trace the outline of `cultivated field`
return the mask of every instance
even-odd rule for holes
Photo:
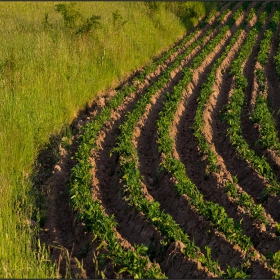
[[[61,156],[53,171],[53,175],[45,181],[41,177],[46,193],[49,191],[47,220],[39,237],[49,246],[53,259],[58,262],[63,276],[73,273],[87,277],[181,278],[280,278],[280,124],[279,119],[280,97],[280,5],[276,2],[225,2],[219,12],[205,19],[189,34],[150,65],[138,71],[119,87],[101,95],[93,105],[79,115],[72,125],[73,134],[70,145],[57,147]],[[47,158],[45,154],[41,154],[41,161]]]

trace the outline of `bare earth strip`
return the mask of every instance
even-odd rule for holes
[[[205,121],[207,125],[206,136],[218,156],[221,172],[204,180],[205,164],[199,155],[197,142],[191,130],[197,106],[196,99],[199,93],[199,88],[205,80],[213,64],[222,52],[240,23],[241,17],[221,42],[194,73],[193,83],[189,86],[179,107],[174,121],[172,133],[176,141],[174,153],[186,166],[188,175],[207,199],[211,200],[223,206],[230,217],[237,221],[243,216],[243,232],[252,238],[255,248],[265,255],[269,251],[275,252],[280,249],[280,243],[269,231],[252,222],[243,212],[220,188],[224,180],[236,174],[240,182],[239,187],[252,195],[256,202],[259,201],[260,193],[264,185],[263,179],[252,170],[245,161],[237,157],[226,135],[226,124],[221,122],[219,114],[230,95],[232,84],[228,69],[229,65],[244,39],[250,27],[241,33],[240,37],[220,67],[216,91],[206,109]],[[157,80],[166,67],[170,65],[191,43],[200,38],[211,26],[214,20],[213,16],[209,25],[197,32],[194,38],[188,42],[146,78],[143,84],[134,83],[138,86],[137,91],[127,96],[116,110],[111,112],[111,117],[100,132],[96,142],[98,149],[91,152],[92,172],[92,197],[100,201],[107,215],[114,215],[118,224],[116,231],[121,247],[133,250],[134,244],[144,244],[149,247],[149,258],[159,263],[163,272],[170,278],[211,278],[216,277],[200,265],[199,261],[188,259],[183,253],[184,245],[180,242],[174,242],[166,249],[160,243],[161,233],[145,219],[143,213],[137,213],[122,197],[122,175],[116,154],[109,155],[115,145],[120,125],[124,122],[125,114],[132,111],[133,107],[153,81]],[[152,104],[148,105],[146,112],[135,128],[133,141],[138,150],[140,171],[144,178],[143,188],[148,199],[158,201],[166,212],[171,215],[174,219],[202,250],[205,254],[205,246],[211,247],[213,259],[218,259],[222,269],[226,270],[227,264],[238,268],[243,262],[244,253],[238,246],[227,241],[224,235],[216,230],[198,214],[196,209],[188,204],[188,198],[184,195],[179,197],[175,192],[173,178],[169,175],[159,171],[161,158],[158,152],[156,122],[159,112],[162,110],[166,92],[171,92],[180,79],[182,67],[188,66],[194,57],[201,52],[207,42],[219,33],[219,29],[243,3],[239,3],[225,16],[225,20],[207,37],[202,45],[192,50],[191,54],[182,61],[180,66],[174,71],[168,84],[154,96]],[[98,114],[116,92],[112,89],[107,95],[99,97],[93,105],[79,115],[72,125],[78,132],[73,138],[73,143],[68,152],[60,146],[60,159],[53,169],[53,175],[47,180],[43,182],[45,191],[49,193],[49,210],[44,228],[41,234],[41,240],[49,246],[53,260],[60,262],[60,273],[67,278],[66,272],[67,266],[81,278],[97,278],[97,268],[93,261],[97,243],[92,242],[93,234],[86,232],[86,226],[77,219],[69,204],[69,199],[67,181],[74,163],[71,158],[77,150],[78,137],[82,132],[82,126]],[[280,106],[280,100],[277,94],[279,83],[274,81],[274,74],[270,75],[275,49],[273,46],[266,71],[272,99]],[[252,278],[271,278],[273,274],[257,257],[251,266]],[[275,206],[278,200],[270,198],[264,205],[268,213],[268,218],[272,224],[280,219],[280,214]],[[109,261],[106,265],[106,278],[116,277]],[[255,49],[245,68],[249,74],[252,69],[249,62],[253,60],[256,51]],[[74,256],[83,262],[84,272],[77,267]],[[132,81],[132,77],[121,86]],[[219,13],[226,9],[226,4]]]
[[[49,161],[48,157],[53,157],[53,155],[49,155],[45,152],[41,156],[45,166],[41,166],[37,180],[44,185],[45,192],[48,197],[48,210],[47,217],[44,229],[40,234],[42,242],[48,244],[53,259],[60,263],[60,274],[65,275],[65,271],[66,263],[64,255],[68,249],[71,260],[70,266],[73,266],[74,274],[77,267],[72,257],[76,257],[79,259],[83,258],[84,266],[88,272],[88,277],[94,277],[94,268],[92,262],[92,258],[93,246],[91,241],[93,237],[91,234],[86,233],[86,229],[84,225],[75,220],[75,216],[69,204],[69,199],[67,181],[70,175],[70,171],[74,164],[71,158],[77,150],[77,134],[73,139],[74,144],[72,145],[71,150],[68,155],[64,149],[60,148],[60,161],[54,166],[50,167]],[[99,97],[92,106],[87,108],[85,112],[81,112],[78,118],[73,121],[72,127],[79,132],[78,134],[82,133],[81,128],[96,115],[100,112],[110,98],[116,94],[116,91],[110,90],[104,95]],[[139,88],[143,90],[162,73],[163,70],[174,61],[178,54],[182,52],[194,40],[191,40],[181,49],[175,53],[163,64],[158,67],[154,72],[150,74]],[[53,174],[50,178],[46,179],[45,169],[49,169],[53,169]],[[194,39],[196,39],[203,35],[201,30]],[[120,87],[124,86],[133,79],[131,78]],[[205,30],[211,27],[208,24]]]
[[[222,175],[220,179],[212,175],[208,180],[204,180],[205,163],[201,161],[197,151],[198,144],[192,133],[191,129],[196,111],[197,105],[196,99],[199,92],[199,88],[205,78],[202,77],[207,75],[207,68],[201,71],[196,75],[197,79],[194,79],[192,86],[189,86],[188,91],[190,95],[186,94],[184,99],[179,106],[178,111],[177,111],[180,118],[174,121],[174,128],[173,132],[176,142],[176,146],[175,148],[178,153],[178,156],[186,166],[187,174],[198,187],[203,194],[205,198],[220,204],[225,207],[226,210],[230,216],[235,214],[235,209],[231,206],[232,204],[227,196],[217,187],[223,180]],[[267,276],[272,274],[265,268],[257,262],[253,264],[253,269],[254,275],[258,275],[262,274]]]
[[[148,105],[146,114],[141,118],[135,130],[134,136],[135,138],[135,144],[138,150],[139,160],[139,170],[144,177],[145,185],[149,192],[155,200],[159,201],[163,209],[172,216],[175,220],[194,240],[201,248],[204,252],[204,246],[208,245],[213,249],[212,252],[214,258],[220,258],[222,266],[225,270],[226,264],[235,265],[236,266],[241,259],[240,252],[227,243],[227,242],[223,236],[217,232],[215,234],[208,221],[203,221],[194,208],[187,204],[187,201],[184,196],[179,199],[174,190],[174,185],[169,175],[160,174],[159,171],[160,158],[156,141],[156,120],[160,111],[161,111],[164,97],[162,96],[157,96],[152,105]],[[230,255],[232,259],[224,258]],[[204,68],[200,68],[201,72],[205,70]],[[208,231],[207,235],[203,234]]]
[[[121,177],[117,158],[115,154],[110,157],[110,152],[115,145],[117,136],[119,135],[118,127],[124,120],[125,114],[133,109],[133,107],[140,96],[140,92],[130,95],[116,111],[112,113],[110,121],[105,124],[105,129],[101,130],[97,139],[98,151],[93,151],[92,158],[94,168],[93,171],[93,193],[96,194],[97,187],[100,192],[99,196],[108,214],[114,214],[116,219],[119,224],[119,229],[123,236],[136,243],[140,242],[149,245],[153,242],[158,248],[154,250],[158,252],[160,248],[159,243],[160,235],[155,228],[143,220],[143,216],[139,219],[140,215],[128,206],[126,202],[123,200],[121,195],[122,185],[119,181]],[[183,271],[181,268],[181,276],[177,270],[176,275],[183,278],[187,270],[189,275],[197,274],[200,270],[198,264],[194,266],[193,260],[187,260],[180,252],[182,265],[187,266]],[[166,92],[169,88],[173,86],[174,80],[179,80],[180,73],[178,73],[179,69],[175,69],[171,75],[172,77],[169,84],[163,92]],[[170,270],[170,263],[168,266],[164,257],[162,256],[155,256],[155,257],[164,259],[160,266],[164,266],[163,270],[168,275],[173,275],[174,270]],[[150,200],[154,199],[150,195],[148,191],[146,191],[146,197]],[[194,56],[198,50],[195,48],[189,56],[190,57]],[[187,57],[181,64],[185,64],[188,59]],[[205,275],[201,267],[201,272],[200,276]],[[145,94],[145,91],[141,89],[141,94]],[[191,266],[194,270],[192,271]]]
[[[240,46],[241,42],[243,42],[246,36],[245,29],[239,39],[235,44],[217,71],[216,76],[216,82],[213,88],[214,91],[210,98],[209,102],[206,107],[204,112],[205,132],[205,136],[212,149],[217,156],[218,164],[220,166],[220,170],[219,174],[213,174],[213,176],[217,176],[220,183],[223,187],[223,180],[228,180],[232,181],[232,177],[228,170],[222,157],[216,152],[214,135],[220,134],[220,125],[219,112],[217,109],[217,103],[219,96],[228,90],[231,83],[231,79],[229,73],[229,67],[234,57]],[[234,220],[236,222],[243,218],[242,228],[245,234],[250,237],[256,249],[265,255],[269,251],[267,250],[274,252],[280,250],[280,243],[278,238],[270,232],[271,227],[276,223],[268,214],[266,217],[270,222],[270,228],[266,229],[264,225],[257,223],[244,214],[245,210],[234,202],[234,200],[229,198],[230,202],[227,208],[226,200],[222,200],[220,204],[227,209],[229,209],[228,213]],[[241,190],[240,186],[236,186]]]

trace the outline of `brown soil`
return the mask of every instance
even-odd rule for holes
[[[201,226],[201,219],[195,209],[189,205],[187,203],[186,197],[178,198],[174,190],[174,185],[169,175],[160,174],[159,170],[160,158],[156,141],[156,120],[158,117],[158,113],[162,110],[162,106],[164,99],[164,95],[155,95],[152,104],[148,105],[145,113],[136,126],[134,135],[139,157],[139,169],[142,175],[144,175],[144,183],[149,192],[154,198],[156,200],[160,202],[162,208],[169,213],[182,228],[195,240],[195,244],[199,244],[199,245],[205,253],[204,246],[205,246],[210,244],[214,258],[219,258],[223,269],[226,269],[226,264],[237,265],[242,259],[242,252],[237,250],[232,249],[231,245],[227,244],[224,237],[220,233],[215,234],[209,223],[204,221]],[[202,233],[207,231],[212,232],[206,236]],[[231,260],[224,257],[231,255]],[[201,68],[201,72],[205,71],[205,69]],[[192,222],[187,218],[191,217]],[[168,92],[172,92],[170,88]]]
[[[73,131],[78,133],[71,138],[73,143],[68,152],[59,146],[58,139],[55,140],[51,147],[47,150],[42,151],[38,158],[39,165],[37,172],[36,180],[35,184],[45,193],[45,208],[48,210],[46,214],[46,221],[40,234],[41,241],[47,245],[53,261],[57,262],[59,267],[59,273],[65,278],[69,277],[69,273],[83,277],[96,278],[96,269],[93,264],[93,254],[98,243],[92,243],[93,235],[88,233],[87,234],[85,225],[75,218],[76,215],[69,204],[70,198],[69,198],[67,181],[70,175],[71,169],[75,164],[71,158],[77,150],[77,141],[78,135],[82,133],[81,128],[96,115],[100,113],[101,109],[105,106],[107,102],[117,91],[109,90],[104,94],[87,106],[86,110],[79,113],[79,115],[73,122],[71,126]],[[144,92],[146,87],[151,81],[155,81],[164,69],[173,62],[177,55],[185,50],[188,45],[194,40],[202,36],[204,32],[210,28],[209,24],[204,30],[199,31],[193,39],[169,58],[165,63],[161,65],[152,73],[148,76],[143,84],[138,86],[139,90]],[[130,225],[130,230],[135,230],[132,226],[136,223],[142,225],[143,218],[141,214],[135,213],[126,217],[127,224],[124,228]],[[152,239],[149,230],[158,234],[157,230],[150,227],[148,230],[148,238],[145,229],[141,231],[144,239],[143,243],[149,243],[147,240]],[[140,69],[129,78],[117,87],[121,88],[127,84],[132,82],[133,78]],[[131,246],[129,242],[125,239],[117,232],[124,246]],[[78,268],[75,257],[80,260],[83,264],[84,271]],[[113,272],[107,267],[107,271],[106,276],[110,278],[114,276]],[[128,219],[133,216],[134,222]],[[125,210],[128,211],[128,207],[124,207]],[[56,155],[60,150],[60,155]],[[107,213],[112,214],[109,210]],[[183,257],[182,261],[186,262]],[[190,259],[188,262],[193,263]],[[58,163],[55,159],[59,159]],[[168,261],[164,263],[168,265]],[[137,98],[133,102],[135,103]]]
[[[191,126],[193,126],[194,118],[197,108],[197,95],[198,97],[200,87],[205,80],[208,70],[215,57],[213,54],[203,62],[208,66],[197,70],[197,76],[194,72],[193,84],[189,85],[185,94],[184,98],[179,106],[174,122],[174,129],[172,134],[175,139],[175,156],[179,157],[186,167],[187,174],[203,194],[205,198],[221,205],[225,208],[229,216],[235,218],[235,220],[240,220],[237,209],[233,207],[233,203],[219,186],[223,184],[223,180],[227,178],[225,170],[218,174],[213,174],[208,180],[204,180],[205,176],[205,162],[200,157],[198,151],[198,144],[192,132]],[[253,275],[259,275],[263,273],[264,277],[272,274],[264,266],[254,263],[252,268],[253,270]],[[206,116],[206,120],[210,123],[213,130],[218,126],[215,119]],[[205,133],[210,139],[209,135],[215,133],[210,131],[205,131]],[[228,57],[231,58],[234,54],[234,49],[232,49]],[[218,56],[220,52],[216,52],[216,56]],[[222,80],[226,81],[224,75]],[[206,111],[210,109],[206,107]],[[189,143],[186,147],[185,143]],[[224,257],[221,261],[225,261]],[[224,41],[221,45],[224,46]],[[222,50],[217,49],[221,52]]]
[[[217,155],[221,166],[221,173],[210,176],[208,180],[204,180],[205,163],[199,154],[198,145],[191,128],[197,108],[196,100],[200,88],[215,61],[224,50],[232,35],[242,21],[242,16],[211,54],[206,58],[201,67],[194,71],[193,81],[188,87],[176,114],[172,134],[175,140],[174,154],[186,165],[187,174],[203,194],[204,198],[220,204],[224,207],[230,217],[237,221],[242,217],[244,233],[252,238],[256,250],[262,253],[279,250],[280,243],[270,230],[252,222],[235,203],[222,191],[223,181],[237,174],[240,188],[252,195],[257,203],[264,184],[264,180],[252,170],[246,162],[237,157],[226,135],[226,124],[220,121],[219,113],[223,105],[227,103],[232,84],[228,68],[250,27],[246,29],[219,69],[217,76],[217,91],[206,108],[205,120],[207,124],[206,135]],[[143,213],[139,213],[122,198],[123,183],[121,179],[123,175],[120,169],[118,156],[114,153],[110,154],[115,145],[120,131],[119,126],[124,122],[126,114],[131,111],[139,98],[145,93],[151,82],[156,81],[166,67],[195,40],[202,37],[214,21],[214,16],[208,25],[197,33],[195,37],[173,55],[146,78],[143,84],[137,84],[137,90],[125,98],[122,104],[116,110],[111,112],[111,117],[100,131],[96,142],[98,149],[91,151],[92,173],[92,197],[99,200],[107,215],[113,215],[118,224],[115,230],[121,246],[125,249],[134,250],[134,244],[145,244],[149,249],[150,261],[159,263],[162,270],[169,278],[213,278],[218,277],[201,266],[199,261],[187,258],[183,253],[184,245],[178,241],[174,242],[167,247],[161,245],[162,233],[144,218]],[[75,163],[72,158],[78,147],[78,136],[82,134],[82,127],[101,111],[116,91],[109,89],[106,94],[99,97],[73,121],[72,130],[75,131],[70,148],[64,150],[58,141],[54,148],[58,156],[59,161],[53,164],[53,155],[49,151],[40,155],[41,166],[36,185],[43,189],[45,194],[46,221],[40,234],[40,240],[48,246],[52,259],[59,264],[59,273],[65,278],[75,277],[84,278],[99,278],[99,269],[106,269],[105,274],[107,278],[119,278],[108,259],[102,268],[95,263],[97,242],[92,242],[93,234],[87,232],[85,224],[79,220],[69,204],[68,181],[71,170]],[[192,50],[191,54],[181,61],[181,65],[171,73],[171,78],[163,90],[157,92],[135,128],[133,142],[137,149],[139,157],[139,170],[144,177],[143,184],[144,193],[147,199],[158,201],[165,212],[170,214],[195,244],[205,254],[205,246],[211,247],[212,257],[220,263],[222,269],[226,271],[227,265],[238,267],[244,262],[245,253],[237,245],[230,242],[190,205],[186,195],[178,196],[174,188],[174,177],[159,170],[162,157],[158,152],[156,121],[164,103],[166,93],[171,92],[180,79],[182,68],[188,66],[194,57],[203,50],[203,46],[212,38],[218,34],[223,23],[205,39],[202,45]],[[274,274],[260,260],[258,255],[249,269],[253,278],[271,278]],[[276,204],[278,199],[270,198],[264,205],[272,225],[280,219]],[[274,76],[268,79],[269,86],[275,90],[270,95],[280,103],[276,94],[278,84],[272,81]],[[140,68],[126,81],[121,84],[119,88],[132,83]],[[239,3],[225,17],[225,21],[243,4]],[[83,269],[79,268],[76,258],[82,263]],[[246,71],[252,71],[249,67],[247,62],[245,66]],[[272,65],[272,57],[270,56],[268,65]],[[220,13],[227,8],[228,4],[221,9]],[[257,51],[253,50],[251,61]],[[46,171],[52,170],[51,177]]]
[[[212,150],[216,153],[218,160],[218,165],[220,166],[220,170],[219,174],[214,174],[221,177],[219,181],[223,179],[231,180],[232,179],[231,175],[227,169],[223,158],[217,153],[213,140],[214,135],[220,133],[219,118],[219,111],[216,109],[218,97],[229,88],[229,85],[223,85],[223,80],[230,81],[228,70],[228,68],[236,53],[240,47],[241,39],[243,42],[246,35],[244,30],[239,39],[233,47],[217,71],[216,76],[216,82],[213,88],[214,91],[205,109],[204,115],[205,127],[205,134],[206,138],[211,145]],[[270,222],[270,226],[266,229],[264,225],[260,225],[257,221],[252,220],[246,215],[244,215],[245,211],[242,207],[238,206],[232,199],[228,199],[232,202],[230,208],[235,211],[229,212],[236,222],[242,217],[243,221],[242,227],[245,234],[251,238],[256,249],[266,255],[268,251],[277,252],[280,248],[280,244],[279,240],[271,230],[275,223],[268,213],[266,216]],[[238,185],[239,190],[243,190]],[[226,204],[222,206],[226,208]]]

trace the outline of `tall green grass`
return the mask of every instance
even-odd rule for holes
[[[59,133],[63,127],[71,123],[77,112],[96,97],[98,93],[116,85],[133,71],[142,65],[149,63],[151,59],[170,46],[186,33],[186,26],[197,19],[193,19],[188,23],[182,21],[183,15],[178,15],[178,4],[162,4],[155,8],[143,2],[77,2],[74,8],[87,18],[93,15],[100,16],[101,27],[94,29],[87,35],[76,35],[66,28],[62,15],[56,11],[56,2],[0,2],[0,31],[1,35],[0,56],[0,205],[0,278],[47,278],[56,276],[56,268],[49,260],[46,252],[37,237],[38,229],[30,230],[29,223],[31,216],[34,220],[34,195],[31,178],[34,161],[39,151],[48,141],[50,134]],[[201,16],[216,5],[196,2],[191,5],[199,7],[197,16]],[[114,23],[113,13],[118,16]]]

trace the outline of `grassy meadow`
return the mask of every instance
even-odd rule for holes
[[[55,266],[49,261],[47,253],[37,236],[39,228],[30,230],[30,219],[36,220],[35,202],[36,196],[32,187],[32,178],[34,162],[39,151],[46,145],[51,134],[57,134],[70,124],[80,109],[84,108],[88,102],[92,102],[98,93],[117,85],[138,67],[145,65],[180,38],[197,22],[197,18],[204,15],[211,9],[215,9],[215,3],[197,2],[181,3],[141,2],[78,2],[72,5],[66,2],[0,2],[0,31],[1,35],[0,60],[0,173],[0,278],[57,278]],[[187,16],[189,11],[193,12],[192,17]]]

